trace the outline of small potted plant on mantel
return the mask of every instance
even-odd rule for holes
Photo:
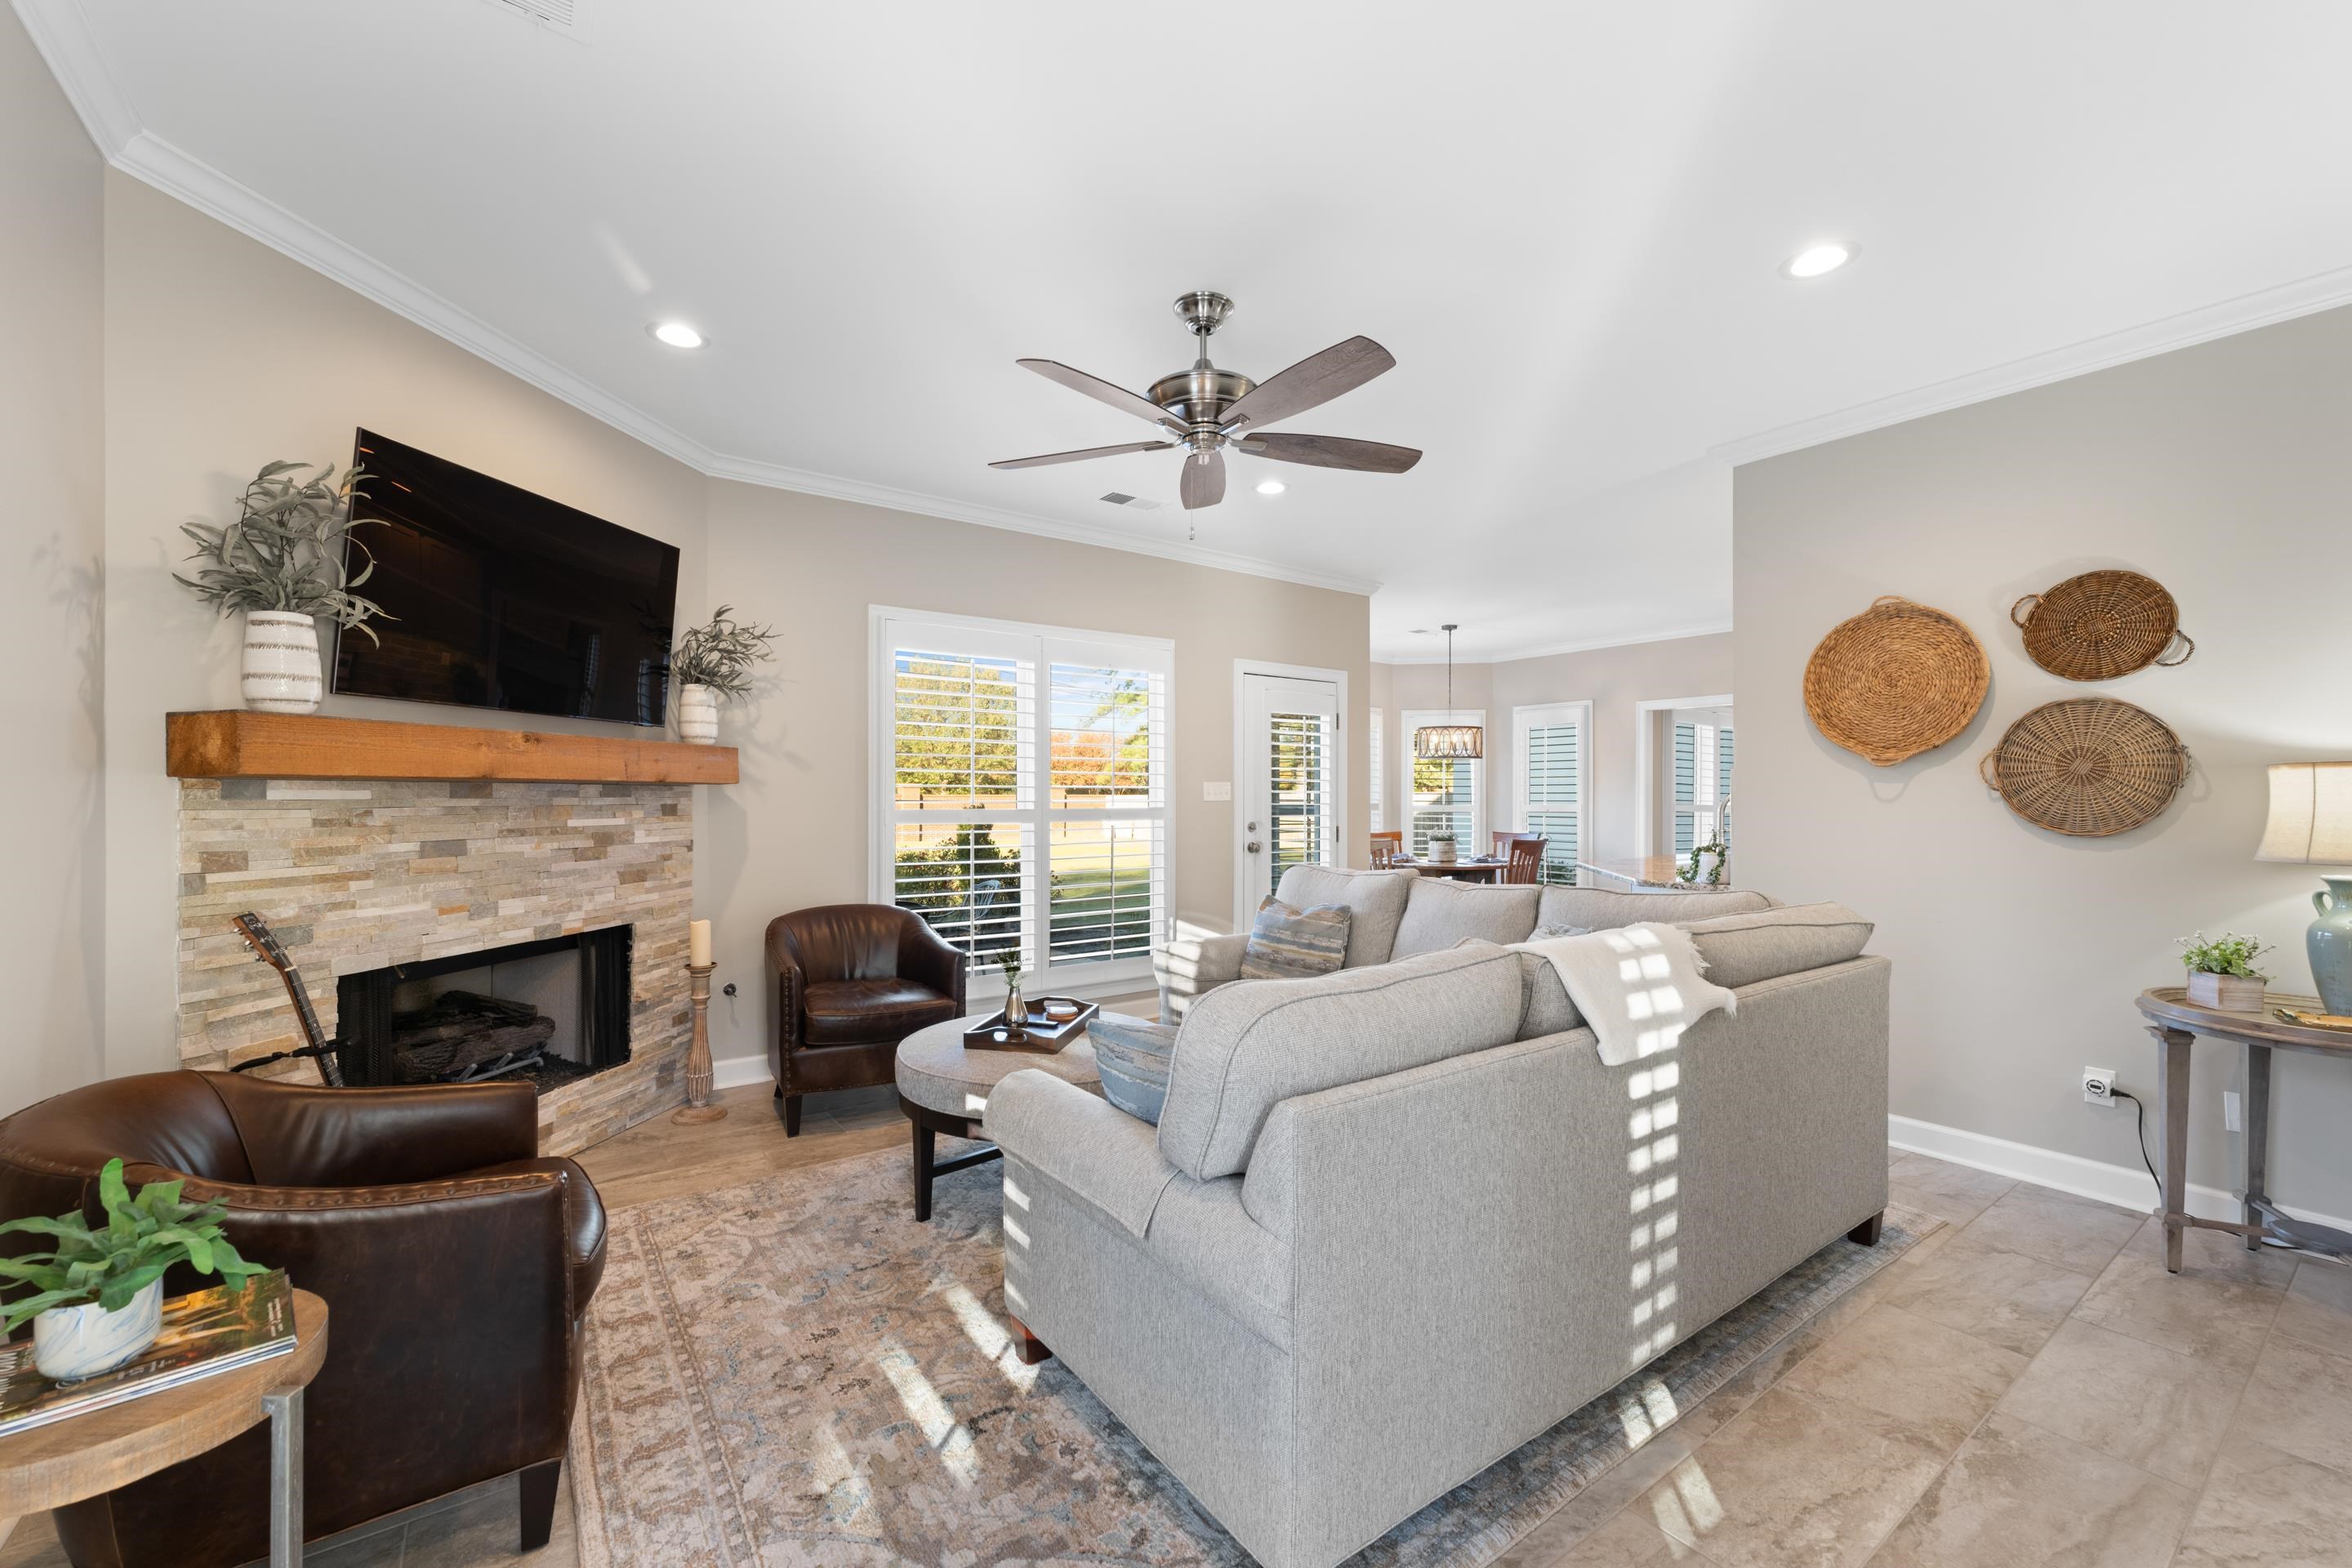
[[[733,621],[730,605],[721,605],[707,625],[688,630],[679,639],[672,659],[671,675],[677,692],[677,723],[680,739],[692,743],[709,744],[717,742],[719,699],[740,699],[750,693],[752,665],[772,659],[772,629]]]
[[[127,1190],[122,1159],[109,1160],[100,1175],[100,1194],[106,1219],[104,1228],[94,1232],[79,1210],[53,1217],[29,1216],[0,1224],[0,1234],[32,1234],[54,1238],[54,1248],[0,1259],[0,1293],[28,1285],[34,1293],[5,1304],[5,1328],[10,1335],[28,1318],[34,1324],[35,1366],[41,1374],[58,1382],[80,1381],[114,1369],[142,1353],[155,1340],[161,1326],[163,1276],[172,1266],[185,1261],[201,1274],[216,1274],[236,1290],[268,1269],[245,1261],[225,1237],[220,1223],[226,1207],[217,1201],[200,1205],[182,1201],[182,1181],[145,1184],[135,1196]]]
[[[182,530],[199,547],[189,559],[202,563],[194,578],[173,575],[224,615],[243,614],[245,628],[240,689],[247,708],[267,712],[308,713],[316,711],[324,689],[315,618],[322,616],[377,640],[367,618],[393,619],[378,605],[352,592],[372,574],[375,560],[354,537],[351,504],[365,474],[354,467],[336,481],[331,464],[320,465],[307,480],[299,473],[306,465],[280,459],[264,467],[240,497],[240,516],[224,527],[189,521]],[[352,549],[363,559],[356,574],[350,570]]]
[[[1458,852],[1456,836],[1450,830],[1441,830],[1428,835],[1427,842],[1433,862],[1441,865],[1455,864]]]
[[[2232,932],[2208,940],[2201,931],[2190,939],[2181,939],[2183,961],[2188,970],[2187,998],[2196,1005],[2232,1012],[2259,1013],[2263,1010],[2267,976],[2252,968],[2252,961],[2268,949],[2268,945],[2252,937]]]

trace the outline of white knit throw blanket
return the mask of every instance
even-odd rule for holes
[[[1704,963],[1689,934],[1677,926],[1643,922],[1517,945],[1550,962],[1587,1025],[1596,1033],[1601,1061],[1614,1067],[1673,1048],[1685,1029],[1716,1008],[1736,1013],[1736,994],[1702,978]]]

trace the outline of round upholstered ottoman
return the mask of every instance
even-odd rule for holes
[[[965,1048],[961,1037],[988,1015],[974,1016],[929,1026],[907,1037],[898,1047],[895,1076],[900,1106],[912,1125],[915,1216],[919,1222],[929,1219],[933,1178],[1002,1157],[992,1145],[942,1162],[936,1159],[936,1137],[940,1134],[962,1138],[979,1138],[986,1100],[997,1082],[1011,1073],[1034,1068],[1097,1094],[1101,1092],[1093,1047],[1082,1033],[1056,1054]],[[1132,1022],[1121,1015],[1100,1013],[1097,1016]]]

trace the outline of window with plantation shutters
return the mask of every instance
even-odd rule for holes
[[[1293,865],[1325,862],[1325,848],[1330,833],[1328,748],[1336,739],[1327,715],[1276,712],[1269,715],[1269,820],[1270,884],[1278,889],[1283,874]]]
[[[995,984],[994,957],[1009,950],[1021,955],[1027,990],[1140,976],[1167,924],[1170,646],[1162,641],[1097,637],[999,622],[962,622],[875,613],[877,683],[876,897],[918,912],[949,942],[975,959],[975,988],[984,994]]]
[[[1514,817],[1519,831],[1542,835],[1545,842],[1538,879],[1549,883],[1571,884],[1577,880],[1576,866],[1581,854],[1589,773],[1585,742],[1590,722],[1590,704],[1576,702],[1515,709],[1517,787]]]
[[[1384,710],[1374,708],[1370,712],[1369,751],[1370,780],[1370,830],[1376,833],[1385,830],[1384,795]]]
[[[1423,759],[1408,754],[1410,785],[1407,801],[1406,847],[1416,858],[1428,854],[1431,835],[1446,830],[1454,834],[1458,854],[1465,858],[1485,852],[1489,846],[1483,831],[1484,759]],[[1485,711],[1481,710],[1405,710],[1401,714],[1400,733],[1407,738],[1423,726],[1485,725]]]
[[[1675,855],[1686,857],[1695,847],[1715,841],[1721,823],[1721,805],[1730,795],[1734,733],[1731,726],[1696,721],[1676,721],[1673,726],[1673,843]]]

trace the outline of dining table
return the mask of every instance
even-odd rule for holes
[[[1499,881],[1507,866],[1506,858],[1489,856],[1460,858],[1448,862],[1397,857],[1391,861],[1391,868],[1411,870],[1423,877],[1444,878],[1458,880],[1492,883]]]

